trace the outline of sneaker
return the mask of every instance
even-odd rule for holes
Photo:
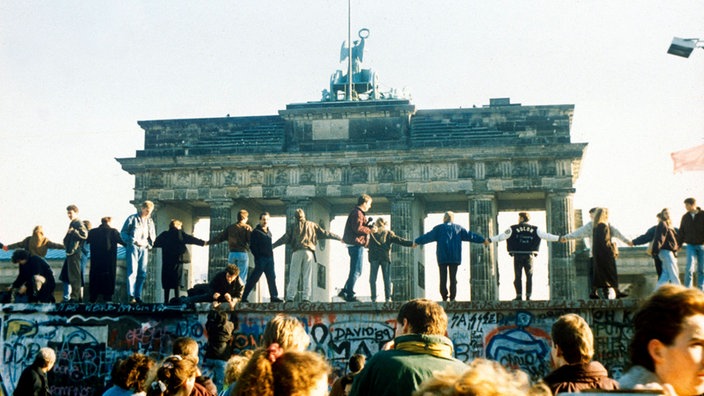
[[[135,299],[136,303],[141,304],[143,304],[143,302],[141,298],[135,298],[134,301]]]
[[[621,298],[625,298],[629,296],[629,295],[630,294],[619,291],[617,291],[616,297],[620,299]]]
[[[518,297],[514,298],[514,301],[522,301],[522,300],[521,296],[516,296]]]
[[[589,295],[589,299],[599,299],[599,297],[596,291],[592,291]]]
[[[273,299],[272,297],[270,301],[275,303],[279,303],[283,302],[283,300],[279,298],[275,297]]]
[[[138,301],[134,298],[130,299],[128,303],[131,304],[136,304],[137,302]]]
[[[353,296],[350,296],[344,299],[346,300],[344,301],[349,302],[360,302],[360,301],[357,297]]]
[[[344,289],[342,290],[338,293],[338,297],[342,298],[346,300],[347,299],[347,295]]]

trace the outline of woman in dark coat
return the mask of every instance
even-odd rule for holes
[[[616,267],[617,248],[611,239],[611,233],[608,221],[608,209],[604,208],[599,208],[596,212],[594,222],[592,244],[592,249],[594,261],[594,268],[593,287],[602,293],[602,298],[612,299],[616,297],[616,291],[618,287],[618,277]]]
[[[90,250],[90,259],[91,265],[89,273],[90,299],[90,303],[95,303],[101,294],[104,300],[108,302],[112,300],[115,289],[116,276],[117,244],[125,245],[118,230],[111,227],[111,217],[102,217],[100,226],[89,231],[87,240]]]
[[[154,244],[154,248],[162,248],[162,269],[161,273],[162,287],[164,290],[164,302],[169,303],[170,289],[174,289],[175,297],[180,297],[179,288],[181,283],[184,263],[190,263],[190,254],[186,246],[188,244],[192,244],[201,246],[205,246],[206,242],[182,231],[182,222],[173,218],[169,226],[169,230],[158,235]]]

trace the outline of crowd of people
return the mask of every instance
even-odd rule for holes
[[[9,288],[17,302],[55,302],[52,290],[56,283],[44,259],[49,248],[66,250],[66,258],[59,277],[63,284],[63,302],[83,302],[84,277],[90,259],[90,287],[88,302],[112,301],[116,279],[117,245],[125,246],[127,303],[142,303],[142,291],[146,280],[149,251],[154,248],[162,248],[161,284],[164,291],[164,302],[209,302],[235,304],[240,301],[246,302],[262,275],[266,277],[271,302],[283,302],[277,289],[273,249],[283,245],[289,246],[292,252],[284,297],[286,301],[310,301],[317,243],[322,239],[334,239],[346,244],[349,256],[349,272],[346,281],[337,295],[347,302],[357,302],[355,285],[362,272],[364,250],[369,250],[371,301],[377,301],[377,275],[381,268],[385,301],[391,302],[391,250],[393,244],[412,248],[434,242],[439,273],[439,290],[443,301],[455,301],[457,293],[457,271],[462,259],[462,242],[489,244],[504,241],[514,261],[514,286],[517,300],[530,300],[532,292],[533,258],[538,254],[542,240],[554,242],[589,238],[590,244],[589,290],[591,298],[618,298],[627,296],[619,287],[617,266],[618,248],[614,238],[630,246],[648,244],[648,253],[653,257],[658,278],[656,288],[668,283],[680,284],[676,255],[682,246],[686,247],[685,285],[691,287],[696,279],[698,288],[704,288],[704,212],[697,206],[694,197],[684,200],[686,211],[681,220],[679,229],[674,227],[667,208],[657,213],[658,224],[631,241],[609,222],[608,208],[592,208],[589,212],[591,221],[570,233],[561,236],[548,233],[531,223],[528,212],[519,212],[517,223],[496,236],[484,237],[454,223],[454,212],[444,213],[443,222],[412,241],[396,235],[384,219],[367,217],[373,201],[371,196],[363,193],[348,216],[342,238],[307,219],[303,209],[298,208],[284,235],[274,242],[269,225],[270,213],[260,213],[258,225],[253,229],[249,224],[249,213],[245,210],[238,211],[237,220],[206,242],[186,233],[180,220],[172,219],[167,230],[157,236],[152,216],[154,203],[144,200],[139,211],[126,219],[120,231],[112,227],[110,217],[102,217],[100,226],[91,230],[90,222],[79,220],[77,206],[69,205],[66,209],[70,223],[62,244],[56,243],[45,237],[41,226],[35,226],[32,235],[17,243],[1,246],[5,250],[14,249],[12,261],[19,264],[19,275]],[[184,265],[190,263],[189,245],[205,246],[225,242],[229,245],[228,267],[214,276],[207,285],[198,285],[187,298],[180,295]],[[249,253],[254,257],[253,271],[249,273]]]
[[[232,326],[225,312],[214,310],[209,314],[205,361],[201,361],[198,341],[185,337],[173,339],[171,355],[158,361],[148,355],[134,353],[114,363],[104,396],[138,395],[161,396],[281,396],[367,395],[392,396],[422,396],[519,395],[546,396],[592,390],[596,391],[647,392],[672,396],[704,394],[704,378],[701,374],[704,362],[704,293],[700,289],[668,284],[659,288],[643,302],[633,317],[629,370],[618,380],[612,379],[602,364],[594,360],[595,338],[585,318],[573,313],[562,315],[553,322],[551,333],[551,359],[554,370],[538,381],[532,381],[526,372],[501,366],[500,362],[479,358],[464,363],[454,357],[453,342],[447,337],[448,317],[440,303],[425,299],[413,299],[402,304],[396,316],[394,338],[372,356],[352,355],[349,361],[349,371],[333,378],[331,365],[323,355],[309,349],[310,338],[300,320],[288,315],[276,314],[267,322],[259,347],[237,354],[232,353]],[[56,355],[51,348],[41,348],[36,354],[35,362],[23,371],[15,387],[14,396],[51,394],[47,374],[56,363]],[[212,371],[212,377],[202,375],[206,366]]]

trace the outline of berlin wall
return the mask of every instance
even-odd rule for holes
[[[115,361],[138,351],[158,360],[170,355],[172,339],[183,336],[192,337],[203,347],[207,341],[205,322],[209,305],[201,304],[196,309],[158,304],[135,305],[117,304],[36,304],[9,304],[2,306],[2,362],[0,373],[5,394],[11,394],[23,369],[31,364],[39,348],[49,346],[57,351],[57,362],[50,376],[53,395],[80,396],[101,395],[110,380],[110,372]],[[604,301],[474,302],[453,302],[444,305],[448,315],[448,337],[453,341],[455,357],[467,362],[476,357],[485,357],[496,360],[509,367],[519,367],[536,379],[550,371],[550,328],[555,319],[563,314],[572,312],[582,315],[591,324],[595,337],[596,360],[603,362],[613,377],[618,378],[627,366],[632,317],[637,305],[637,300]],[[275,312],[284,312],[301,320],[311,338],[311,349],[323,354],[336,370],[343,372],[350,356],[358,352],[370,357],[394,336],[399,303],[376,304],[306,303],[273,304],[246,304],[233,315],[237,322],[233,346],[234,353],[259,347],[265,325]]]

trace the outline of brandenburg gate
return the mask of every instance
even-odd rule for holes
[[[296,208],[304,208],[308,218],[328,229],[333,217],[347,214],[362,192],[374,197],[373,214],[389,214],[394,232],[409,239],[424,233],[423,221],[427,214],[448,211],[469,212],[469,229],[483,235],[496,235],[498,211],[546,211],[548,233],[565,234],[575,228],[573,196],[586,143],[571,143],[570,130],[574,105],[521,106],[506,99],[491,99],[489,105],[473,108],[421,110],[406,99],[371,97],[367,100],[332,100],[328,98],[321,101],[289,104],[276,115],[194,119],[152,120],[138,122],[145,132],[144,148],[132,158],[118,158],[124,170],[135,176],[135,205],[148,198],[157,204],[157,229],[165,230],[171,217],[182,219],[186,230],[200,219],[209,218],[211,236],[233,222],[239,209],[247,209],[255,219],[262,210],[291,219]],[[395,249],[392,264],[393,299],[399,301],[425,296],[424,258],[419,249]],[[496,246],[469,245],[471,301],[498,301]],[[551,300],[574,299],[577,293],[573,243],[549,243],[549,280]],[[318,269],[313,271],[314,301],[329,301],[332,295],[330,271],[348,271],[348,256],[330,257],[329,249],[317,252]],[[227,244],[209,246],[209,277],[226,266]],[[152,255],[148,288],[156,303],[160,265]]]

